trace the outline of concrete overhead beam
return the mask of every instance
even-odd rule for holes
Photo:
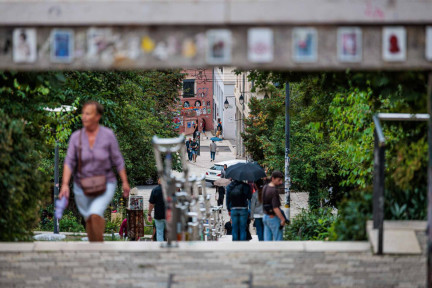
[[[335,24],[339,25],[384,24],[432,24],[432,1],[428,0],[292,0],[138,0],[117,1],[97,0],[71,0],[67,1],[49,0],[0,0],[0,26],[34,25],[51,26],[67,25],[71,26],[76,25],[195,25],[272,25],[278,24],[301,25],[328,25]]]

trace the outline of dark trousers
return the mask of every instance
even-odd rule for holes
[[[192,160],[192,152],[188,150],[187,152],[188,156],[188,158],[191,162]]]
[[[225,193],[222,192],[218,192],[219,194],[217,202],[218,207],[219,206],[223,206],[224,197]]]

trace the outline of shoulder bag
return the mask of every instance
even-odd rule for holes
[[[101,195],[105,192],[106,188],[106,176],[104,175],[98,175],[100,176],[96,176],[81,178],[80,181],[81,187],[85,195],[88,196],[93,197]],[[83,129],[80,130],[79,139],[79,147],[78,170],[81,175],[81,165],[82,159],[81,161],[82,155],[82,131]]]

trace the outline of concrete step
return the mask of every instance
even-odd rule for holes
[[[426,221],[392,221],[384,221],[383,248],[383,254],[421,254],[422,252],[419,242],[416,235],[416,231],[426,231]],[[367,230],[368,238],[375,254],[378,250],[378,229],[373,229],[373,221],[367,221]]]

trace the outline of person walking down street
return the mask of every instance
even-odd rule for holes
[[[210,143],[210,150],[211,162],[214,162],[215,160],[215,156],[217,148],[217,146],[215,142],[216,141],[212,141],[212,143]]]
[[[224,199],[225,193],[225,187],[221,186],[218,186],[217,189],[218,195],[217,202],[217,206],[223,206]]]
[[[152,218],[151,214],[154,208],[154,217],[156,229],[156,238],[158,242],[164,241],[165,225],[166,225],[165,214],[165,203],[163,197],[162,188],[160,183],[160,179],[158,179],[158,184],[151,192],[149,203],[149,208],[147,218],[148,222],[152,224]]]
[[[188,160],[191,161],[192,161],[192,148],[191,150],[192,139],[190,138],[186,141],[185,145],[186,143],[187,152],[188,156]]]
[[[198,121],[197,119],[195,123],[194,121],[193,127],[194,129],[193,134],[193,138],[196,139],[198,135],[199,130]]]
[[[253,217],[254,221],[254,226],[256,229],[257,234],[259,241],[263,241],[264,239],[264,232],[263,215],[264,217],[263,206],[262,192],[263,184],[263,180],[259,179],[261,180],[256,181],[255,184],[255,193],[253,193],[251,201],[251,216]]]
[[[218,137],[222,135],[223,127],[222,129],[222,124],[220,118],[218,118],[218,123],[217,128],[216,137]]]
[[[193,162],[196,162],[196,160],[198,152],[199,145],[195,138],[194,138],[192,143],[191,144],[192,154],[193,158]]]
[[[90,242],[102,242],[105,225],[104,212],[112,200],[117,186],[117,178],[111,166],[115,166],[119,174],[122,181],[123,197],[129,197],[130,187],[128,181],[124,161],[116,137],[112,130],[99,124],[104,108],[100,103],[93,101],[89,101],[84,104],[82,111],[82,119],[83,128],[73,133],[70,138],[68,146],[67,154],[65,159],[61,190],[59,196],[60,199],[64,197],[69,198],[70,194],[69,183],[73,173],[73,190],[77,207],[79,211],[86,221],[86,231]],[[83,188],[83,183],[88,182],[83,180],[93,180],[95,176],[98,176],[99,183],[106,189],[99,196],[90,196],[88,189]]]
[[[280,208],[281,204],[279,195],[276,187],[282,184],[284,176],[281,171],[274,171],[271,176],[271,182],[263,187],[263,203],[264,215],[263,219],[264,227],[264,241],[281,241],[283,237],[283,227],[285,224],[286,220]]]
[[[206,122],[204,118],[202,118],[201,126],[202,130],[202,134],[206,136],[207,138],[206,131]]]
[[[248,200],[250,200],[252,196],[249,185],[239,181],[235,180],[227,186],[226,193],[226,205],[231,217],[232,221],[232,236],[233,241],[247,241],[247,236],[246,229],[247,231],[248,211]]]

